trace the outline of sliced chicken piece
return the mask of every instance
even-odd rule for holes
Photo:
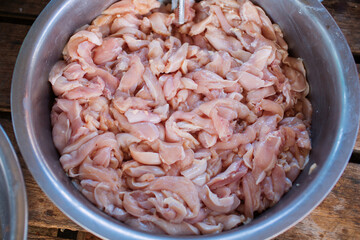
[[[141,14],[141,15],[146,14],[152,10],[152,9],[157,8],[160,6],[160,2],[153,0],[148,1],[142,0],[122,0],[112,5],[102,13],[111,15],[128,13],[132,13]]]
[[[93,53],[93,59],[95,64],[99,65],[103,65],[108,62],[115,60],[122,50],[122,46],[124,42],[122,39],[109,37],[109,38],[104,39],[103,44],[98,47],[94,48]]]
[[[186,58],[189,44],[188,43],[184,43],[177,51],[168,58],[167,63],[164,70],[165,73],[169,73],[177,71],[181,66],[182,63],[185,59]]]
[[[171,35],[171,26],[170,28],[171,20],[168,14],[163,13],[159,12],[154,12],[156,13],[151,14],[148,18],[150,21],[152,29],[154,32],[160,34],[160,35],[169,36]]]
[[[231,67],[232,59],[230,55],[226,52],[220,51],[218,52],[216,52],[212,57],[212,61],[205,66],[205,69],[214,72],[224,78],[225,78],[227,73],[230,71]]]
[[[125,35],[132,35],[137,38],[142,40],[146,39],[146,34],[145,34],[140,30],[136,28],[138,27],[130,27],[126,26],[121,28],[109,37],[111,37],[117,38]],[[120,38],[119,38],[119,40],[123,40]]]
[[[95,66],[93,62],[91,53],[93,48],[102,44],[101,32],[96,33],[89,31],[85,30],[81,30],[71,37],[69,41],[65,47],[63,51],[63,55],[64,55],[66,59],[70,59],[73,61],[77,61],[81,64],[84,71],[89,72],[94,72]]]
[[[109,72],[101,68],[96,68],[94,73],[88,73],[87,76],[88,78],[99,77],[105,82],[105,87],[108,91],[110,94],[114,94],[119,85],[119,79],[118,79]]]
[[[237,83],[234,81],[224,80],[224,79],[215,73],[211,71],[207,70],[199,70],[194,73],[193,76],[194,81],[198,84],[198,90],[203,89],[206,93],[206,90],[213,89],[218,89],[229,88],[233,87]]]
[[[206,30],[206,28],[213,20],[213,15],[209,15],[208,17],[199,22],[194,24],[191,28],[189,35],[192,36],[198,35],[202,33]]]
[[[169,143],[161,141],[160,140],[159,147],[159,151],[160,157],[163,163],[170,165],[178,161],[180,161],[184,159],[185,157],[185,152],[183,147],[181,143]]]
[[[99,148],[111,146],[114,152],[115,151],[119,161],[122,161],[122,155],[118,148],[117,142],[113,133],[108,132],[95,137],[87,142],[79,148],[80,149],[75,150],[69,154],[65,154],[61,156],[60,161],[63,167],[66,171],[68,171],[73,168],[79,166],[85,159],[90,154],[95,150],[99,149]]]
[[[244,1],[244,2],[241,6],[240,10],[240,14],[241,18],[245,21],[251,21],[259,25],[263,24],[262,23],[258,12],[257,9],[254,4],[250,1]]]
[[[236,161],[231,164],[226,170],[210,180],[207,184],[211,190],[223,187],[226,185],[239,180],[247,173],[248,169],[247,167],[243,165],[241,161]]]
[[[151,222],[160,228],[165,232],[170,235],[199,235],[200,233],[198,229],[190,224],[185,222],[179,223],[171,223],[153,215],[146,215],[142,217],[141,218],[142,221],[147,221]]]
[[[215,194],[211,191],[207,185],[205,185],[202,189],[199,195],[204,204],[210,209],[219,213],[228,213],[234,210],[239,206],[240,202],[238,198],[235,194],[226,197],[220,198]]]
[[[216,15],[219,22],[222,28],[227,34],[231,34],[231,29],[232,27],[228,22],[224,15],[222,10],[219,6],[215,5],[212,5],[210,8],[215,14]]]
[[[132,144],[129,148],[131,155],[133,158],[135,160],[140,163],[147,165],[157,165],[161,164],[161,162],[159,154],[154,152],[148,151],[150,150],[149,147],[143,144],[142,145],[138,145]]]
[[[89,132],[89,130],[88,129],[84,127],[84,123],[81,117],[81,111],[82,109],[80,104],[79,101],[75,100],[57,99],[57,103],[56,101],[57,107],[58,107],[64,112],[65,112],[70,122],[70,125],[72,129],[72,137],[71,135],[72,140],[75,140],[81,136]]]
[[[113,21],[112,25],[111,26],[111,33],[115,34],[117,32],[121,29],[126,28],[131,28],[138,29],[141,24],[142,23],[140,19],[138,19],[134,13],[127,13],[123,15],[117,15],[117,16]]]
[[[164,176],[159,178],[154,181],[149,185],[148,189],[154,191],[165,190],[170,191],[179,195],[179,197],[183,199],[189,208],[192,213],[188,214],[196,217],[200,210],[200,200],[196,188],[192,182],[188,179],[184,177],[168,176]]]
[[[120,83],[118,89],[121,91],[126,92],[131,91],[129,92],[134,92],[136,88],[140,83],[142,80],[142,76],[144,72],[144,67],[139,57],[137,56],[133,56],[130,61],[130,67],[128,71],[124,74],[120,81]]]
[[[240,41],[239,41],[235,38],[231,36],[227,36],[225,33],[221,31],[216,28],[208,28],[205,34],[205,37],[214,48],[219,51],[225,51],[229,52],[232,56],[244,62],[248,60],[251,55],[252,54],[248,52],[243,50],[243,46]]]
[[[179,90],[181,82],[180,83],[181,73],[179,72],[175,73],[177,74],[172,75],[163,75],[164,78],[166,76],[166,80],[164,86],[163,85],[163,90],[166,100],[169,100],[174,98],[177,93],[178,89]]]
[[[253,168],[253,174],[256,181],[256,184],[259,184],[265,177],[267,172],[274,168],[274,167],[276,163],[278,153],[279,155],[280,148],[282,141],[281,142],[281,137],[279,135],[278,137],[276,133],[271,133],[266,137],[265,141],[259,142],[259,143],[255,145],[254,153]]]
[[[78,79],[83,78],[83,77],[86,73],[81,67],[81,65],[76,62],[72,62],[65,67],[64,68],[63,76],[69,80],[74,80]]]
[[[124,37],[125,42],[130,50],[132,51],[136,51],[140,49],[148,46],[149,45],[149,41],[147,40],[139,40],[137,39],[133,36],[129,34],[124,34],[123,39]]]
[[[70,128],[70,121],[67,117],[65,112],[62,112],[58,117],[56,121],[53,125],[52,134],[55,147],[57,148],[59,152],[62,152],[63,150],[68,144],[71,136],[72,128]]]
[[[124,115],[125,115],[129,122],[130,123],[146,122],[157,123],[161,122],[161,119],[159,115],[153,113],[146,110],[130,109],[126,111]]]

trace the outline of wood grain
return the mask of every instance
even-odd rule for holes
[[[7,16],[11,15],[21,17],[21,15],[25,15],[34,19],[36,18],[47,4],[49,3],[49,0],[1,0],[0,9],[0,15]]]
[[[78,234],[76,240],[99,240],[101,239],[92,234],[88,232],[78,232]]]
[[[29,226],[28,229],[28,234],[27,239],[30,240],[44,239],[51,240],[57,240],[62,239],[57,237],[58,231],[58,229],[49,228],[45,228]]]
[[[354,148],[354,151],[358,153],[360,153],[360,131],[359,129],[358,133]]]
[[[351,49],[354,54],[359,55],[360,53],[360,23],[359,25],[360,19],[360,0],[324,0],[322,3],[327,9],[333,17],[346,37]]]
[[[360,164],[349,163],[342,176],[339,181],[331,192],[321,204],[306,218],[292,228],[275,239],[299,239],[300,235],[302,240],[307,239],[359,239],[360,233],[360,220],[359,216],[360,212],[360,201],[358,201],[358,190],[360,183],[360,175],[358,174],[360,170]]]
[[[28,229],[28,234],[27,239],[30,240],[46,239],[47,240],[62,240],[66,239],[87,240],[97,240],[100,239],[91,234],[87,232],[71,231],[72,230],[62,229],[52,228],[48,228],[33,226],[29,226]]]
[[[87,232],[64,215],[47,197],[41,190],[31,175],[22,158],[15,140],[10,117],[10,92],[12,72],[18,52],[32,22],[50,0],[1,0],[0,9],[0,122],[9,136],[19,157],[27,189],[29,212],[29,224],[28,239],[65,239],[59,236],[59,229],[69,229],[77,232],[76,237],[70,239],[86,240],[97,240],[98,238]],[[344,173],[335,187],[323,202],[306,218],[289,230],[277,237],[278,240],[290,239],[359,239],[360,233],[360,203],[357,191],[360,185],[360,164],[349,163]],[[334,18],[346,37],[356,60],[360,62],[360,0],[324,0],[323,4]],[[360,153],[360,134],[358,134],[356,143],[354,148],[355,152]],[[358,69],[360,73],[360,64],[357,64]]]
[[[0,23],[0,30],[1,28],[0,37],[0,99],[0,111],[10,112],[10,96],[11,82],[13,69],[15,65],[16,59],[22,43],[30,27],[31,26],[25,25],[14,24],[8,23]]]
[[[349,163],[344,173],[335,187],[327,197],[309,216],[292,228],[275,239],[296,239],[300,236],[304,239],[350,239],[354,236],[360,236],[360,202],[356,199],[358,188],[360,184],[360,164]],[[29,227],[70,229],[71,230],[83,232],[78,235],[78,239],[99,239],[89,233],[85,233],[83,229],[68,218],[53,204],[41,190],[34,180],[24,163],[16,143],[11,123],[10,116],[1,116],[0,123],[7,133],[19,157],[26,184],[29,209]],[[57,238],[49,236],[48,240]]]

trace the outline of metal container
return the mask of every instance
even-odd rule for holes
[[[0,199],[0,239],[7,240],[16,240],[27,239],[27,223],[28,219],[27,202],[25,187],[23,178],[16,154],[9,140],[1,126],[0,127]]]
[[[343,35],[333,19],[323,6],[316,0],[258,0],[253,1],[263,7],[273,20],[281,26],[293,55],[304,58],[311,90],[310,95],[314,110],[311,134],[313,147],[308,165],[296,180],[292,189],[273,207],[256,217],[251,223],[220,234],[194,237],[188,238],[219,239],[265,239],[279,234],[294,225],[303,218],[323,200],[335,184],[346,166],[354,144],[359,122],[359,87],[357,71],[351,52]],[[133,230],[99,210],[84,197],[73,185],[64,172],[59,162],[59,156],[52,142],[50,119],[50,107],[53,102],[53,96],[48,79],[49,70],[60,57],[63,47],[75,30],[93,19],[114,1],[110,0],[97,1],[53,0],[40,15],[29,32],[22,46],[13,75],[11,104],[13,121],[18,143],[28,167],[39,185],[52,201],[69,217],[81,226],[98,236],[110,239],[168,239],[168,236],[157,236]],[[314,163],[318,164],[316,168],[309,176],[309,168]]]

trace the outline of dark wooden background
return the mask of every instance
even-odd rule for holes
[[[0,0],[0,123],[8,134],[14,146],[19,157],[26,184],[29,209],[29,226],[28,239],[99,239],[84,230],[65,216],[46,196],[37,185],[27,168],[22,158],[16,143],[11,122],[10,93],[12,73],[18,52],[25,36],[38,15],[50,0]],[[277,237],[277,239],[360,239],[360,199],[358,191],[360,186],[360,140],[359,135],[351,159],[344,173],[335,187],[323,202],[308,216],[289,230]],[[334,18],[347,38],[359,71],[360,67],[360,0],[326,0],[322,2]]]

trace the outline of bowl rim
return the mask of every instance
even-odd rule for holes
[[[31,112],[29,112],[29,101],[31,93],[23,86],[30,81],[31,71],[29,67],[40,45],[44,40],[44,33],[51,25],[58,12],[65,8],[69,1],[53,0],[46,7],[39,16],[31,28],[24,41],[17,59],[13,75],[11,91],[11,97],[12,119],[17,141],[28,168],[41,188],[57,207],[76,223],[99,237],[111,238],[113,236],[121,236],[131,239],[173,239],[178,237],[149,234],[131,229],[104,217],[100,218],[94,214],[89,214],[78,202],[68,197],[58,198],[59,193],[63,194],[68,192],[62,188],[46,170],[46,165],[42,160],[43,156],[34,139],[34,130],[31,124]],[[337,61],[343,66],[345,61],[349,65],[346,71],[341,72],[345,82],[342,102],[345,107],[341,109],[340,128],[336,138],[336,143],[329,156],[340,160],[327,164],[325,169],[315,177],[318,183],[308,187],[306,194],[307,201],[299,201],[291,207],[267,220],[262,226],[250,225],[243,231],[233,230],[214,235],[197,236],[196,238],[216,239],[220,237],[225,240],[242,238],[247,239],[270,238],[282,233],[306,217],[329,193],[340,177],[346,166],[354,146],[358,129],[359,115],[359,110],[357,106],[360,101],[357,70],[349,47],[344,36],[335,21],[323,6],[316,0],[293,0],[297,4],[303,7],[305,11],[321,10],[314,16],[325,30],[325,22],[333,31],[328,33],[330,39],[335,46],[342,46],[343,51],[336,50]],[[352,120],[351,124],[346,124],[350,115]],[[71,209],[80,208],[78,212],[71,211]],[[301,213],[297,210],[301,204]],[[180,238],[194,238],[194,236]],[[286,218],[286,221],[278,221]],[[331,168],[331,171],[324,171]],[[310,4],[311,8],[307,8]]]
[[[0,174],[3,175],[5,182],[6,192],[1,193],[7,195],[8,199],[8,210],[10,218],[8,223],[1,223],[9,226],[8,230],[6,230],[7,234],[5,235],[9,238],[5,238],[4,234],[5,230],[2,228],[2,235],[0,235],[4,239],[27,239],[28,219],[28,210],[27,197],[25,185],[23,176],[19,162],[17,156],[13,147],[7,135],[0,124]]]

